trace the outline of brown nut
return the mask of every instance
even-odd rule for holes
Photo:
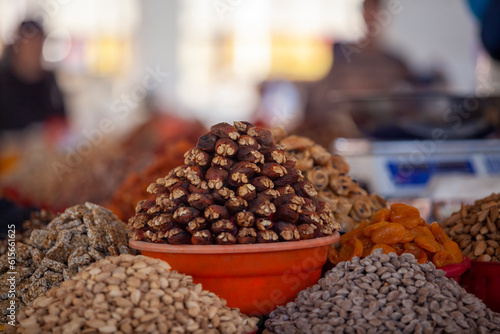
[[[172,228],[172,229],[168,231],[168,234],[167,239],[169,243],[175,245],[186,244],[190,244],[191,242],[191,234],[179,228]]]
[[[218,139],[218,137],[212,133],[207,133],[199,138],[196,147],[201,150],[207,152],[211,153],[215,152],[215,145]]]
[[[295,192],[294,188],[290,185],[288,185],[281,187],[277,187],[276,190],[280,193],[278,194],[283,195],[291,193],[295,194]]]
[[[272,134],[272,132],[268,129],[262,127],[256,126],[252,127],[251,127],[247,130],[247,134],[251,136],[256,138],[257,142],[264,147],[269,147],[274,146],[274,140]]]
[[[184,202],[180,199],[172,199],[168,196],[165,194],[156,198],[156,203],[161,209],[164,213],[173,213],[179,206],[183,206]]]
[[[236,229],[236,228],[235,224],[228,219],[221,219],[223,220],[219,220],[212,224],[211,229],[212,233],[213,233],[217,235],[223,232],[228,232],[233,233]]]
[[[205,178],[210,189],[219,189],[223,187],[227,181],[229,175],[228,171],[219,167],[210,167],[207,171],[205,175]]]
[[[226,157],[232,157],[236,154],[238,150],[238,146],[237,143],[230,139],[226,138],[222,138],[217,141],[216,146],[216,153],[219,155]]]
[[[174,212],[173,217],[176,222],[183,225],[187,224],[192,220],[199,216],[201,212],[194,208],[190,207],[180,207]]]
[[[217,205],[210,205],[212,206],[207,207],[204,212],[204,216],[208,221],[212,222],[223,219],[228,219],[230,215],[229,214],[228,210],[223,206]]]
[[[318,227],[313,224],[300,224],[302,225],[298,225],[297,228],[301,240],[306,240],[314,238],[315,232],[315,231],[317,228]]]
[[[274,224],[273,223],[269,218],[258,218],[255,223],[256,228],[261,231],[268,230],[272,229]]]
[[[252,228],[242,227],[238,232],[236,238],[238,243],[241,244],[246,244],[255,243],[257,239],[257,234],[256,229]]]
[[[203,230],[207,227],[207,223],[205,218],[201,217],[197,217],[188,223],[186,227],[186,230],[192,234],[197,231]]]
[[[236,238],[232,233],[228,232],[223,232],[219,234],[218,234],[215,239],[217,244],[222,245],[228,245],[235,244],[237,240],[236,239]]]
[[[234,127],[241,133],[242,133],[246,134],[249,128],[254,126],[253,125],[253,124],[249,122],[245,121],[235,121],[234,123]]]
[[[189,166],[185,172],[185,178],[193,185],[199,185],[203,181],[204,177],[203,169],[199,166]]]
[[[255,217],[253,213],[249,211],[240,211],[242,212],[238,212],[235,216],[235,221],[238,226],[243,227],[251,227],[254,225],[255,221]]]
[[[274,184],[272,180],[269,178],[265,176],[257,176],[251,180],[251,184],[255,186],[257,191],[260,192],[265,191],[265,190],[274,188]]]
[[[227,208],[230,213],[234,214],[241,211],[246,210],[248,206],[248,204],[246,200],[240,197],[233,197],[226,201],[225,205],[223,205]]]
[[[249,147],[254,149],[258,149],[258,144],[255,138],[251,136],[247,135],[243,135],[238,139],[238,143],[240,147]]]
[[[273,201],[273,204],[277,207],[290,203],[295,204],[298,206],[302,206],[306,204],[306,203],[305,199],[299,196],[298,196],[294,193],[291,193],[280,196]]]
[[[287,161],[286,156],[283,150],[281,150],[276,148],[267,153],[266,156],[266,162],[274,162],[279,164],[283,164]]]
[[[212,126],[210,130],[213,134],[221,138],[228,138],[232,140],[237,140],[240,136],[237,129],[233,126],[227,123],[223,122]]]
[[[272,163],[265,163],[262,168],[261,174],[262,176],[266,176],[272,179],[276,179],[284,176],[288,173],[287,172],[286,168],[279,164],[270,162]]]
[[[257,197],[256,199],[249,203],[249,210],[253,212],[256,216],[263,217],[268,217],[274,213],[276,212],[276,207],[270,201],[266,199],[261,197]]]
[[[300,240],[300,236],[299,232],[294,224],[287,222],[280,221],[274,225],[274,230],[279,236],[281,240],[286,241],[291,241]]]
[[[200,194],[210,194],[211,191],[209,187],[208,188],[208,184],[206,181],[202,181],[201,183],[197,185],[193,185],[191,184],[188,189],[191,194],[197,193]]]
[[[224,169],[229,170],[231,169],[234,163],[235,162],[231,159],[227,157],[225,157],[221,155],[215,155],[211,163],[212,167],[219,167]]]
[[[236,156],[237,160],[242,161],[246,161],[258,164],[260,163],[264,163],[265,158],[263,154],[257,150],[253,148],[249,147],[240,147]]]
[[[135,212],[137,213],[141,213],[146,212],[157,203],[155,201],[154,199],[146,199],[148,200],[143,200],[138,202],[135,208]]]
[[[277,242],[279,239],[278,235],[272,230],[265,230],[261,231],[258,231],[257,234],[257,242],[260,243],[266,243]]]
[[[214,202],[213,198],[210,194],[206,194],[194,193],[190,195],[189,195],[187,199],[188,202],[190,206],[198,210],[202,211],[209,206],[214,204]]]
[[[174,199],[186,199],[187,201],[187,196],[189,196],[189,192],[188,190],[189,186],[189,182],[180,182],[171,187],[173,188],[172,189],[169,198]]]
[[[212,235],[210,231],[208,230],[199,230],[201,231],[197,231],[192,235],[191,239],[191,243],[194,245],[207,245],[212,244]]]
[[[306,181],[299,181],[292,185],[293,189],[294,189],[296,194],[302,197],[310,198],[314,198],[317,197],[318,193],[314,187],[310,182]]]
[[[217,204],[224,205],[228,199],[235,197],[235,192],[232,190],[226,187],[219,188],[221,189],[215,190],[212,194],[212,196],[214,200]]]
[[[208,153],[201,150],[197,148],[193,148],[185,153],[184,156],[185,158],[184,163],[187,165],[191,165],[208,166],[209,162],[211,161],[211,157]],[[176,175],[180,178],[182,176]]]
[[[299,214],[300,206],[299,206],[295,204],[289,203],[288,204],[284,204],[276,207],[276,212],[273,218],[274,220],[278,220],[288,222],[294,223],[298,222],[299,218]]]
[[[249,201],[257,197],[257,195],[256,188],[251,184],[245,184],[237,188],[236,195],[238,196],[248,201]]]

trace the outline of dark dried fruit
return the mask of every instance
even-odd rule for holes
[[[246,210],[248,206],[248,204],[246,200],[240,197],[233,197],[226,201],[225,206],[228,209],[230,213],[234,214],[241,211]]]
[[[237,143],[230,139],[226,138],[222,138],[217,141],[216,146],[216,153],[219,155],[226,157],[232,157],[236,154],[238,150],[238,146]]]
[[[241,227],[251,227],[254,225],[255,221],[255,217],[253,213],[249,211],[241,211],[236,214],[235,217],[236,224]]]
[[[208,207],[207,207],[204,212],[204,216],[208,221],[213,222],[214,222],[221,219],[228,219],[230,215],[229,214],[228,210],[223,206],[217,205],[212,205]]]
[[[199,138],[196,147],[201,150],[211,153],[215,152],[215,145],[218,139],[218,137],[212,133],[207,133]]]
[[[220,245],[228,245],[235,244],[237,240],[236,241],[236,237],[231,233],[227,232],[223,232],[216,236],[216,243]]]
[[[212,235],[210,231],[208,230],[200,230],[202,231],[197,231],[192,235],[191,239],[191,243],[194,245],[207,245],[212,244]]]
[[[274,188],[274,184],[272,180],[269,178],[265,176],[257,176],[251,180],[251,184],[255,186],[257,191],[260,192],[265,191],[265,190]]]
[[[211,229],[212,232],[217,235],[223,232],[229,232],[231,233],[236,230],[236,228],[235,224],[228,219],[221,219],[223,220],[219,220],[212,224]]]
[[[257,239],[257,234],[256,229],[252,228],[242,227],[238,232],[236,238],[238,243],[241,244],[246,244],[255,243]]]
[[[233,140],[237,140],[240,136],[240,135],[235,127],[227,123],[219,123],[217,124],[212,126],[210,129],[213,134],[221,138],[228,138]]]
[[[189,195],[188,199],[187,199],[190,206],[198,210],[202,211],[209,206],[214,204],[214,201],[212,195],[208,194],[192,193],[194,194]]]
[[[190,207],[180,207],[175,211],[173,215],[173,219],[178,223],[181,224],[187,224],[194,219],[200,215],[200,211],[194,208]]]
[[[223,187],[227,181],[229,175],[228,171],[219,167],[210,167],[207,171],[205,176],[208,186],[208,188],[213,189],[219,189]]]

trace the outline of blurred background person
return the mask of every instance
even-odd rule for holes
[[[15,41],[11,44],[6,46],[0,64],[0,132],[10,130],[20,130],[34,123],[43,122],[48,122],[52,124],[65,119],[65,108],[62,94],[53,72],[45,70],[42,65],[42,49],[45,38],[44,30],[40,24],[34,21],[23,21],[18,28]]]

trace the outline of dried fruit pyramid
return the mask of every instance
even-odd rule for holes
[[[136,213],[129,221],[130,237],[135,240],[174,244],[240,244],[301,240],[331,235],[338,230],[339,226],[329,205],[317,199],[317,191],[311,183],[306,181],[295,165],[295,159],[287,157],[281,147],[276,145],[271,131],[247,122],[235,122],[234,125],[220,123],[211,127],[210,132],[200,137],[196,147],[185,153],[185,165],[174,168],[164,177],[149,185],[148,192],[154,195],[154,199],[143,200],[137,204]]]

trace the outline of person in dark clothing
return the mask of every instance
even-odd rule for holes
[[[62,94],[57,84],[54,73],[44,70],[42,66],[42,49],[45,38],[41,25],[33,21],[24,21],[19,27],[16,39],[13,44],[7,46],[0,62],[0,132],[10,130],[20,130],[33,123],[47,121],[59,118],[65,118],[65,111]]]

